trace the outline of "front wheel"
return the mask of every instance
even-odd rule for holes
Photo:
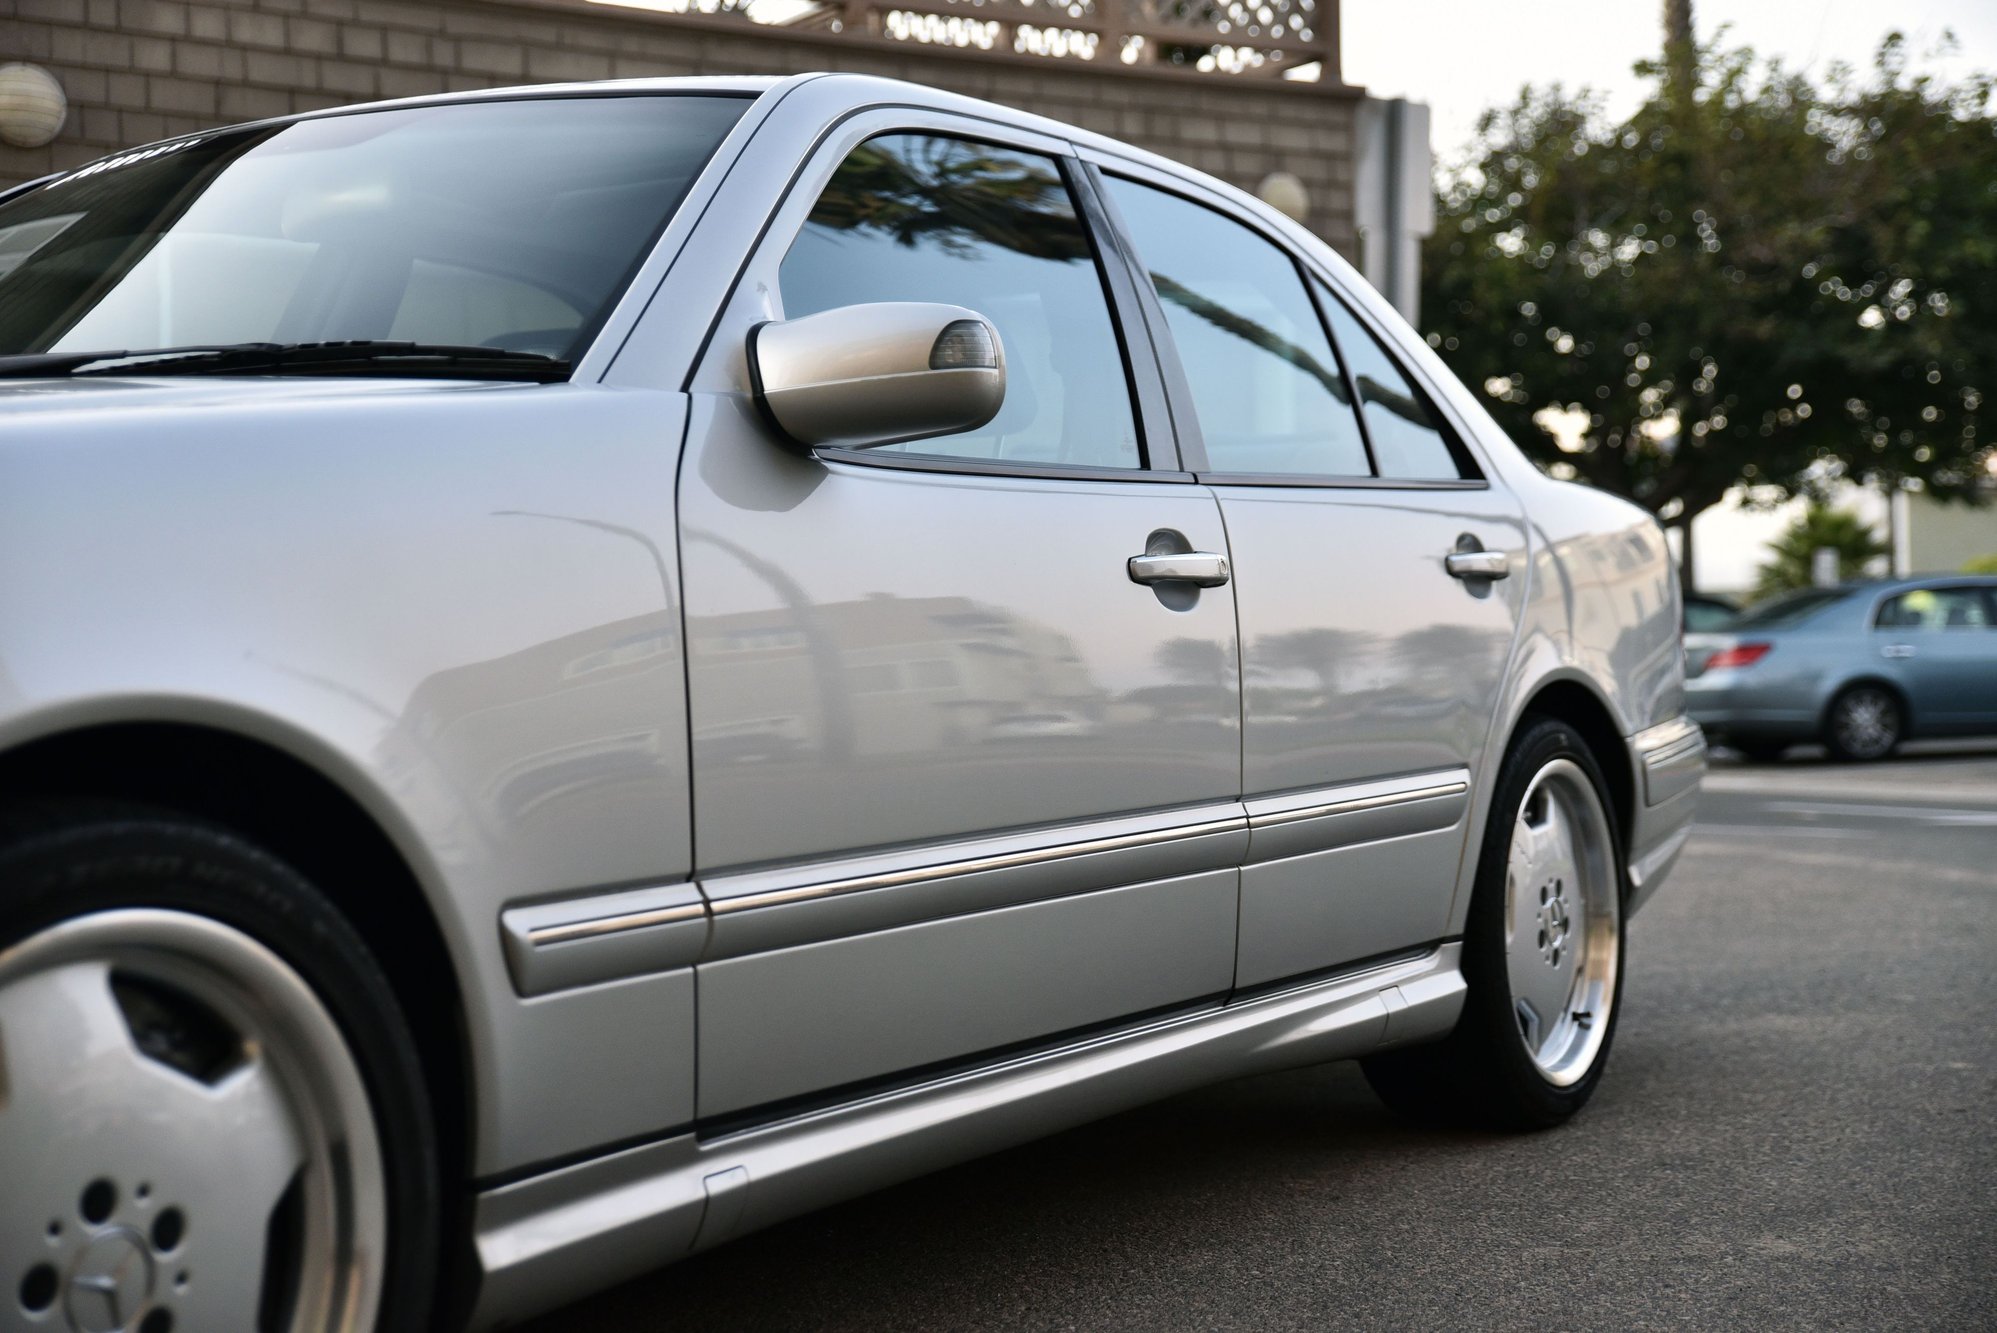
[[[1483,843],[1464,938],[1465,1009],[1454,1032],[1437,1044],[1384,1053],[1362,1062],[1370,1083],[1390,1106],[1416,1120],[1470,1122],[1502,1129],[1539,1129],[1560,1123],[1584,1106],[1601,1078],[1618,1016],[1623,938],[1621,853],[1602,775],[1581,737],[1563,722],[1541,718],[1521,733],[1504,761]]]
[[[434,1137],[413,1044],[387,983],[355,932],[317,891],[282,864],[222,831],[141,811],[25,821],[0,843],[0,1204],[0,1294],[36,1325],[165,1333],[178,1330],[359,1330],[427,1327],[440,1217]]]
[[[1905,723],[1900,701],[1892,691],[1880,685],[1861,684],[1847,687],[1832,702],[1825,719],[1824,744],[1834,758],[1850,762],[1868,762],[1886,758],[1897,748],[1903,736]]]

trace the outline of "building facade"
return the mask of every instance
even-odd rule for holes
[[[1361,92],[1339,78],[1337,0],[620,0],[10,0],[0,21],[0,62],[35,65],[59,83],[67,114],[53,140],[30,148],[0,142],[0,187],[90,162],[120,148],[219,125],[360,101],[517,84],[610,78],[844,70],[900,78],[1017,106],[1150,148],[1252,191],[1266,192],[1349,258],[1360,258],[1354,178]]]

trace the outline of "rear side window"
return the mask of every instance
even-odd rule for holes
[[[1445,427],[1427,400],[1380,343],[1330,290],[1313,278],[1313,286],[1329,318],[1335,338],[1357,392],[1375,463],[1382,477],[1411,480],[1461,479],[1465,474]]]
[[[1988,629],[1992,627],[1991,610],[1984,593],[1975,586],[1911,590],[1888,599],[1881,607],[1875,622],[1878,629],[1925,630]]]
[[[1370,476],[1372,471],[1349,387],[1297,267],[1287,254],[1244,225],[1181,197],[1111,176],[1105,181],[1158,295],[1193,397],[1211,468],[1224,473],[1300,474],[1329,477]]]
[[[974,309],[997,327],[1004,347],[1007,376],[1005,403],[993,421],[977,430],[872,451],[1038,465],[1136,469],[1143,466],[1128,381],[1096,256],[1055,160],[1038,154],[953,138],[906,134],[877,137],[852,150],[826,187],[781,265],[779,281],[786,318],[795,318],[852,304],[894,301],[942,302]]]

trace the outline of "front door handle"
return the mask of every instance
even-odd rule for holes
[[[1891,659],[1906,659],[1914,657],[1917,653],[1913,644],[1889,644],[1881,648],[1881,656]]]
[[[1215,587],[1227,584],[1230,576],[1227,559],[1219,554],[1200,552],[1152,554],[1131,557],[1128,562],[1128,574],[1133,582],[1146,585],[1165,583],[1187,583],[1202,587]]]
[[[1482,578],[1495,580],[1509,577],[1509,563],[1507,553],[1500,551],[1474,550],[1459,550],[1445,556],[1445,568],[1451,576],[1461,579]]]

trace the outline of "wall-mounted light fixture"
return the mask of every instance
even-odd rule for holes
[[[38,66],[18,62],[0,65],[0,141],[18,148],[35,148],[48,144],[57,136],[66,120],[68,105],[62,86],[49,71]]]

